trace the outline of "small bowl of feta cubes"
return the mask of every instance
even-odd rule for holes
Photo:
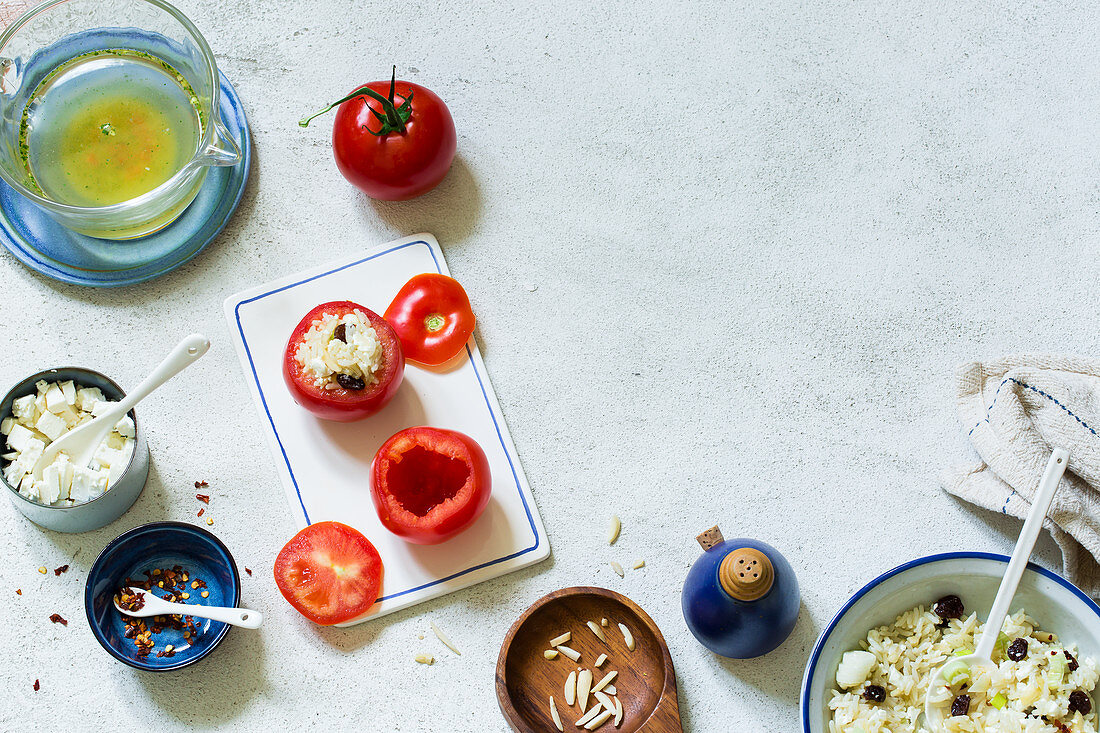
[[[0,403],[0,478],[16,508],[36,524],[55,531],[70,533],[89,531],[106,525],[118,518],[132,506],[144,487],[149,472],[149,453],[147,444],[133,410],[120,420],[98,448],[89,466],[76,466],[63,452],[35,478],[31,469],[47,446],[69,431],[101,414],[108,404],[123,399],[124,393],[116,383],[96,371],[75,367],[64,367],[40,372],[21,381],[8,392]]]

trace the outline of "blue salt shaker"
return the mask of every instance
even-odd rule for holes
[[[789,563],[776,549],[765,543],[750,539],[725,540],[717,526],[696,537],[705,551],[689,571],[682,592],[682,609],[688,628],[701,644],[721,656],[744,659],[761,656],[775,649],[789,636],[797,620],[800,608],[800,594],[796,577]]]

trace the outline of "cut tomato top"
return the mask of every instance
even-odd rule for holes
[[[305,617],[320,625],[333,625],[351,620],[368,611],[379,597],[383,574],[383,563],[377,550],[365,536],[353,528],[338,522],[325,521],[313,524],[301,530],[282,548],[275,562],[274,573],[278,588],[287,601]]]
[[[392,532],[411,542],[423,544],[439,543],[453,537],[471,524],[485,509],[491,495],[491,475],[487,457],[475,440],[457,431],[428,427],[412,427],[394,434],[378,451],[372,463],[370,480],[372,497],[382,523]]]
[[[437,273],[423,273],[414,276],[403,285],[385,312],[385,318],[399,335],[404,353],[408,359],[430,366],[440,365],[459,355],[475,328],[475,318],[468,296],[460,283],[451,277]]]

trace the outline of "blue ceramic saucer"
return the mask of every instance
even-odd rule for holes
[[[154,636],[155,649],[162,651],[170,644],[175,648],[172,656],[138,656],[135,644],[125,636],[125,623],[121,614],[113,605],[113,596],[128,578],[144,580],[146,571],[171,569],[177,565],[188,573],[187,592],[193,596],[184,603],[234,607],[239,605],[241,594],[240,578],[234,559],[223,543],[203,528],[180,522],[155,522],[131,529],[108,544],[89,570],[85,590],[85,610],[92,633],[108,652],[117,659],[137,669],[160,672],[178,669],[194,663],[208,655],[224,638],[230,627],[224,623],[198,618],[194,619],[199,631],[196,640],[189,642],[180,631],[167,627]],[[207,585],[200,590],[189,587],[197,579]],[[202,589],[209,593],[205,599],[200,598]],[[165,591],[157,589],[154,594],[162,596]]]
[[[179,267],[194,257],[221,232],[238,205],[247,181],[251,156],[251,142],[244,110],[239,97],[225,76],[220,72],[220,115],[229,132],[234,135],[242,152],[242,159],[236,166],[211,168],[197,197],[177,220],[157,233],[135,240],[115,241],[93,238],[73,232],[52,219],[39,207],[0,180],[0,244],[31,269],[61,282],[98,287],[116,287],[148,281]]]

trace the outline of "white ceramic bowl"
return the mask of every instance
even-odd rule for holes
[[[973,552],[960,552],[933,555],[906,563],[874,579],[849,599],[821,634],[813,650],[804,675],[801,698],[802,733],[827,733],[829,717],[828,704],[840,658],[844,652],[860,648],[859,643],[872,628],[892,622],[900,613],[918,605],[928,606],[940,597],[950,594],[960,595],[968,612],[977,611],[981,619],[991,606],[1009,558],[1002,555]],[[1073,584],[1049,570],[1030,564],[1025,572],[1010,611],[1022,609],[1038,621],[1042,629],[1056,633],[1063,642],[1076,644],[1084,657],[1100,658],[1100,607]]]

